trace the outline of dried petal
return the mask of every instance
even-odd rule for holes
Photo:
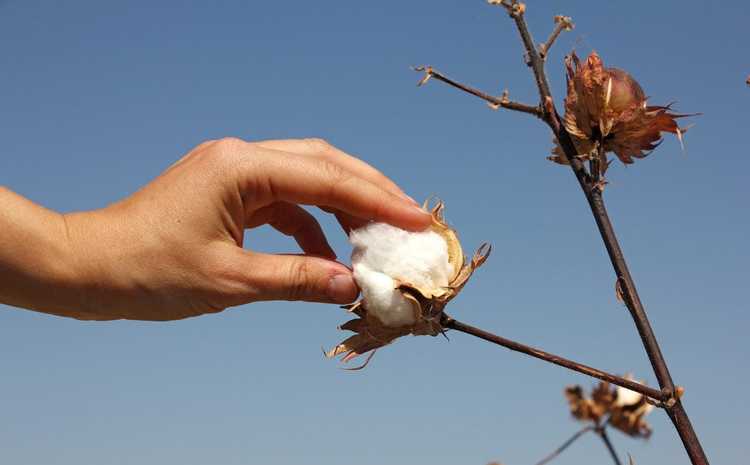
[[[576,385],[574,386],[568,386],[564,392],[569,404],[572,416],[580,421],[587,421],[598,422],[601,417],[592,400],[586,398],[580,385]]]

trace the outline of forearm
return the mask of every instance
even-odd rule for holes
[[[64,216],[42,207],[19,195],[5,188],[0,185],[0,303],[58,315],[87,319],[93,318],[82,310],[82,297],[83,287],[77,275],[76,259],[71,251],[71,247]]]

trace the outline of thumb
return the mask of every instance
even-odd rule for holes
[[[354,301],[358,294],[358,289],[353,279],[351,270],[335,261],[319,257],[299,255],[273,255],[241,250],[244,256],[243,267],[252,295],[248,296],[252,301],[283,300],[299,300],[313,302],[345,304]]]

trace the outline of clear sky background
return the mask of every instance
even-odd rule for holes
[[[657,384],[626,309],[615,301],[613,273],[583,197],[569,169],[544,160],[551,145],[549,130],[529,116],[488,109],[482,102],[435,82],[418,90],[410,65],[429,63],[453,76],[497,94],[506,86],[514,99],[535,104],[537,95],[513,24],[500,9],[469,0],[128,2],[0,0],[0,183],[52,209],[69,211],[98,208],[132,193],[201,141],[229,135],[253,139],[321,136],[383,170],[416,198],[439,194],[467,250],[489,239],[495,246],[493,255],[449,309],[456,318],[613,372],[628,372]],[[445,338],[406,338],[379,352],[366,371],[346,373],[320,353],[345,335],[335,330],[347,317],[337,306],[299,303],[263,303],[232,309],[221,314],[171,323],[81,322],[0,306],[0,463],[18,465],[139,464],[379,464],[482,465],[493,459],[508,465],[532,465],[579,427],[570,417],[561,391],[569,383],[593,384],[593,380],[457,333]],[[750,8],[745,1],[529,2],[527,18],[538,42],[548,37],[554,13],[573,16],[577,30],[562,37],[549,58],[548,72],[559,105],[564,94],[563,56],[574,47],[582,55],[595,48],[607,63],[630,70],[657,104],[677,100],[677,111],[704,112],[686,136],[686,155],[671,136],[648,158],[630,167],[614,163],[605,199],[676,383],[687,386],[684,402],[713,464],[742,463],[748,456],[748,260],[748,106],[750,99],[747,30]],[[620,455],[630,452],[640,465],[688,463],[681,445],[665,414],[656,411],[648,418],[656,432],[648,443],[611,433]],[[573,446],[556,464],[609,463],[607,453],[593,436]],[[292,241],[263,228],[248,233],[248,245],[264,251],[296,251]],[[339,256],[347,257],[351,247],[332,221],[318,214]]]

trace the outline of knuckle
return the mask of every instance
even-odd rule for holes
[[[184,156],[177,161],[173,166],[173,167],[178,165],[186,161],[192,161],[204,158],[213,151],[213,148],[216,141],[214,140],[206,140],[195,146]]]
[[[313,281],[312,271],[309,265],[306,261],[301,260],[292,262],[289,268],[289,283],[288,296],[289,300],[301,300],[312,291]]]
[[[312,150],[320,152],[329,151],[333,146],[325,140],[321,138],[308,138],[303,140]]]
[[[346,182],[352,177],[348,172],[338,165],[326,160],[322,160],[321,165],[321,169],[326,180],[334,187]]]
[[[348,171],[336,164],[326,160],[322,160],[321,165],[323,186],[320,193],[324,204],[342,200],[342,196],[345,197],[347,193],[351,194],[352,186],[351,184],[354,176]]]
[[[233,136],[229,136],[218,139],[216,142],[221,143],[219,144],[233,146],[238,145],[245,142],[241,139]]]
[[[245,147],[248,143],[241,139],[234,137],[225,137],[220,139],[212,141],[205,151],[204,162],[208,164],[207,171],[224,178],[231,175],[236,172],[243,161],[248,161],[250,157],[243,156]]]
[[[191,151],[196,152],[202,152],[208,149],[209,149],[215,145],[217,141],[214,139],[209,139],[202,142],[198,145]]]
[[[197,286],[196,290],[198,294],[204,296],[203,301],[211,304],[206,306],[217,312],[229,306],[240,303],[249,295],[253,295],[254,287],[252,281],[243,268],[220,254],[204,257],[195,266],[201,276],[203,285]]]
[[[246,144],[243,140],[235,137],[224,137],[213,142],[213,146],[217,155],[224,155],[236,153],[239,148]]]

